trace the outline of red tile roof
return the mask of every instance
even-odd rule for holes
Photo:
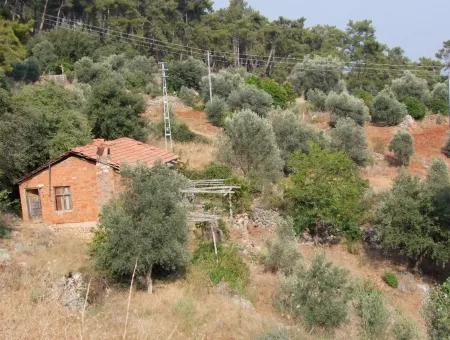
[[[118,170],[122,164],[134,165],[142,163],[150,167],[154,166],[158,161],[164,164],[176,161],[179,157],[168,151],[137,141],[133,139],[124,137],[111,141],[106,141],[102,139],[94,139],[93,142],[84,146],[76,147],[59,157],[36,169],[23,177],[16,182],[18,184],[30,178],[51,166],[58,163],[71,156],[77,156],[94,162],[98,162],[98,149],[108,147],[110,151],[108,159],[99,160]]]
[[[159,161],[162,163],[168,163],[177,160],[178,156],[166,150],[140,142],[130,138],[123,137],[112,141],[106,141],[102,139],[94,139],[92,143],[84,146],[73,148],[70,152],[88,159],[97,160],[97,151],[99,147],[108,147],[110,150],[110,156],[106,163],[119,170],[121,164],[125,164],[134,165],[140,162],[150,167]]]

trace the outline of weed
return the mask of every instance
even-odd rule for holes
[[[383,279],[387,285],[388,284],[390,287],[394,288],[398,288],[398,279],[394,272],[389,271],[385,271],[384,276],[383,274]]]

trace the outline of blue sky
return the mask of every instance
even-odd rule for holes
[[[450,40],[450,0],[335,0],[247,0],[251,7],[258,10],[264,15],[272,19],[282,16],[293,18],[305,17],[307,26],[319,24],[328,24],[343,29],[349,20],[369,19],[373,21],[377,31],[377,36],[380,41],[387,44],[391,47],[400,46],[405,50],[407,56],[415,60],[422,56],[432,57],[442,45],[443,40]],[[224,7],[228,5],[229,0],[215,0],[215,8]]]

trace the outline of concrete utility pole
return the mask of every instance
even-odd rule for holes
[[[210,101],[212,104],[213,99],[212,94],[212,85],[211,74],[210,57],[210,52],[208,49],[207,53],[207,57],[208,73],[209,89]]]
[[[167,69],[165,67],[165,63],[161,62],[162,79],[163,99],[163,103],[164,125],[165,147],[167,149],[170,142],[170,149],[173,150],[173,146],[171,130],[170,113],[167,90],[167,78],[166,73]]]

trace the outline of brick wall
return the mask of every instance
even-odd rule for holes
[[[51,224],[70,223],[89,222],[97,220],[101,205],[99,193],[97,182],[99,174],[99,169],[95,163],[72,156],[52,166],[50,171],[47,169],[39,173],[33,177],[21,183],[19,187],[20,191],[21,203],[23,220],[28,223],[29,219],[25,191],[27,188],[34,189],[38,188],[40,196],[42,208],[42,222]],[[72,199],[72,210],[68,211],[56,211],[55,204],[55,193],[54,188],[59,186],[69,186],[71,191]],[[120,175],[111,168],[107,167],[112,171],[106,173],[109,182],[119,182]],[[103,198],[110,197],[109,191]],[[101,169],[104,171],[108,169]]]

